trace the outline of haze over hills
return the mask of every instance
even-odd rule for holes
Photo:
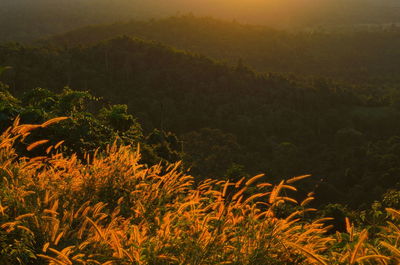
[[[332,31],[312,31],[290,32],[273,29],[268,27],[247,25],[235,22],[229,22],[206,17],[189,16],[172,17],[165,19],[142,21],[135,21],[105,25],[84,27],[64,34],[58,35],[43,42],[44,46],[50,43],[57,46],[73,47],[79,45],[94,44],[101,41],[124,35],[160,42],[180,49],[202,54],[234,64],[241,60],[258,71],[283,72],[307,75],[322,76],[349,81],[355,83],[373,83],[381,86],[385,84],[397,85],[400,80],[399,66],[400,56],[400,27],[392,26],[388,28],[384,28]]]
[[[167,1],[161,0],[98,0],[94,1],[86,0],[2,0],[0,4],[0,41],[8,40],[29,41],[82,26],[101,23],[107,23],[132,19],[140,19],[159,18],[179,14],[191,13],[202,16],[210,16],[230,20],[234,19],[246,23],[267,25],[278,28],[295,29],[323,27],[330,27],[372,24],[384,24],[400,22],[400,10],[397,6],[396,1],[386,0],[326,0],[322,1],[316,0],[275,0],[271,1],[257,0],[171,0]]]

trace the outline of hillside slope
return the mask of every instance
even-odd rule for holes
[[[292,72],[297,74],[322,76],[349,81],[355,83],[366,83],[378,85],[388,84],[397,86],[400,80],[400,49],[400,27],[395,27],[355,30],[342,30],[329,32],[319,31],[305,31],[294,33],[276,30],[267,27],[246,25],[235,22],[227,22],[210,18],[202,18],[191,16],[180,16],[166,19],[146,21],[135,21],[99,26],[91,26],[75,30],[70,32],[50,39],[55,45],[70,46],[93,44],[119,36],[124,35],[157,41],[188,51],[199,53],[235,64],[240,60],[260,71],[285,72]]]
[[[201,16],[211,16],[231,20],[235,19],[245,23],[261,24],[279,28],[294,28],[301,29],[305,27],[312,28],[320,27],[354,26],[369,24],[387,24],[400,22],[398,4],[391,0],[271,0],[267,1],[261,0],[171,0],[167,1],[153,0],[48,0],[1,0],[0,5],[0,41],[32,41],[38,38],[52,35],[83,26],[101,23],[110,23],[121,20],[158,18],[179,14],[186,14],[191,13]]]
[[[214,61],[206,57],[174,50],[163,45],[122,37],[94,45],[66,49],[44,48],[34,48],[11,45],[0,46],[0,62],[14,68],[4,74],[3,79],[13,91],[21,93],[33,87],[41,87],[59,90],[67,85],[75,89],[89,90],[96,96],[101,96],[110,103],[127,104],[147,133],[155,128],[176,132],[183,139],[182,148],[186,154],[185,163],[196,177],[214,176],[221,177],[267,172],[272,176],[291,176],[310,173],[316,176],[308,184],[307,191],[314,189],[319,195],[319,202],[342,202],[357,206],[379,197],[390,187],[396,186],[399,169],[400,154],[397,148],[400,139],[399,110],[400,95],[396,91],[364,87],[345,86],[322,79],[301,79],[297,77],[274,74],[261,75],[252,71],[242,64],[232,67]]]

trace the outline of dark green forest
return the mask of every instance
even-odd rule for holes
[[[334,203],[346,204],[356,208],[365,207],[382,196],[390,188],[395,187],[398,181],[400,132],[399,92],[391,86],[377,87],[370,85],[337,82],[321,77],[303,77],[287,74],[268,73],[264,74],[255,72],[240,61],[235,65],[219,62],[202,55],[177,50],[157,43],[122,36],[96,44],[62,48],[51,46],[32,47],[15,44],[5,44],[0,47],[0,61],[12,68],[2,74],[2,80],[17,97],[22,96],[33,88],[40,87],[61,93],[65,87],[89,92],[105,104],[126,104],[130,113],[137,119],[146,135],[155,130],[162,132],[173,132],[178,135],[180,143],[174,149],[183,153],[184,165],[199,179],[211,176],[222,178],[265,172],[272,177],[290,177],[301,174],[311,174],[315,177],[304,185],[304,191],[314,190],[317,194],[319,204]],[[10,120],[17,115],[10,115],[5,118]]]
[[[262,26],[245,25],[237,22],[227,22],[211,18],[200,18],[188,15],[148,21],[135,21],[99,26],[90,26],[79,29],[47,39],[44,43],[52,42],[54,46],[73,47],[79,45],[91,45],[123,35],[131,36],[163,43],[184,50],[202,54],[235,64],[240,60],[259,71],[294,73],[298,75],[317,76],[324,76],[329,78],[345,80],[352,83],[374,84],[379,87],[388,84],[394,86],[398,85],[399,79],[399,69],[396,64],[400,59],[400,53],[398,48],[400,44],[400,27],[395,25],[380,25],[357,29],[325,30],[284,31]]]
[[[172,133],[155,129],[146,134],[139,123],[128,111],[126,105],[110,105],[86,91],[77,91],[66,87],[57,93],[47,89],[39,88],[27,90],[18,99],[9,92],[10,87],[0,82],[0,97],[1,125],[0,130],[5,131],[17,117],[23,122],[29,124],[41,123],[59,117],[70,117],[61,124],[52,127],[39,130],[29,136],[27,141],[33,141],[38,140],[45,136],[50,143],[55,144],[63,142],[64,152],[70,155],[77,154],[80,159],[84,159],[86,154],[92,154],[100,150],[104,150],[107,146],[115,143],[135,146],[141,148],[142,156],[142,163],[151,164],[162,162],[167,163],[175,162],[182,158],[180,147],[177,137]],[[44,155],[47,150],[38,148],[34,153],[26,150],[27,144],[21,143],[17,148],[19,155],[31,156]]]

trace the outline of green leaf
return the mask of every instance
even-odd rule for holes
[[[7,66],[4,66],[0,67],[0,75],[1,75],[7,70],[11,69],[13,67]]]

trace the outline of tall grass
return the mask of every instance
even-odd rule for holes
[[[367,231],[360,231],[347,220],[347,233],[329,235],[323,219],[310,221],[303,216],[314,210],[306,206],[314,198],[310,196],[299,202],[285,195],[289,191],[296,191],[293,183],[309,176],[304,176],[282,181],[276,186],[268,183],[263,175],[234,182],[209,179],[198,185],[194,185],[193,178],[181,172],[179,163],[163,169],[159,164],[148,168],[140,164],[140,152],[128,146],[111,146],[105,151],[86,157],[86,161],[79,161],[76,156],[64,156],[60,149],[61,143],[47,148],[47,156],[28,158],[18,156],[14,148],[15,144],[25,140],[30,131],[63,120],[58,118],[39,125],[20,125],[18,121],[0,137],[0,264],[147,264],[151,265],[166,264],[393,264],[400,264],[399,233],[400,212],[390,208],[393,219],[376,238],[369,239]],[[26,145],[29,150],[48,144],[47,139]],[[288,204],[293,211],[285,215],[277,213]]]

